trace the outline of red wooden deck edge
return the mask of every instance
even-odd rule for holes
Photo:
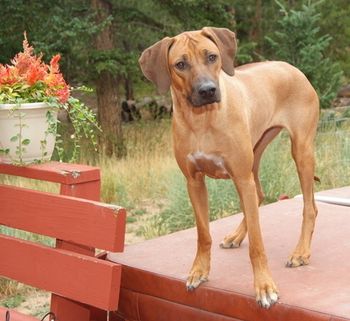
[[[269,310],[257,310],[254,308],[256,303],[254,298],[249,298],[249,307],[252,311],[250,317],[239,312],[236,317],[226,315],[192,306],[165,299],[157,296],[153,296],[143,293],[133,291],[122,287],[120,297],[119,310],[115,313],[128,320],[133,320],[137,321],[144,320],[162,320],[161,315],[167,315],[166,321],[177,321],[180,319],[183,321],[190,321],[194,320],[209,321],[215,320],[216,321],[268,321],[284,320],[303,321],[349,321],[347,319],[297,307],[293,307],[286,304],[278,304]],[[237,300],[248,300],[243,295],[240,299],[241,294],[231,294],[231,304],[234,305]]]

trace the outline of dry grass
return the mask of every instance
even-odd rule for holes
[[[167,177],[169,172],[177,169],[176,163],[173,156],[170,126],[170,120],[160,120],[162,121],[139,123],[125,126],[124,133],[127,144],[127,157],[121,160],[113,159],[100,159],[98,164],[102,170],[102,200],[106,202],[114,202],[132,208],[139,203],[146,199],[162,198],[167,187]]]
[[[103,160],[98,164],[102,167],[103,195],[104,201],[117,203],[128,208],[129,226],[139,225],[136,232],[145,238],[150,238],[188,227],[193,225],[192,209],[188,199],[185,182],[174,160],[171,143],[170,121],[163,122],[128,125],[125,130],[127,140],[128,158],[121,160]],[[340,122],[342,115],[334,115],[330,117],[326,115],[321,123],[316,142],[316,156],[317,162],[316,175],[321,179],[321,183],[316,183],[316,190],[323,190],[342,186],[350,184],[350,121]],[[289,136],[283,131],[266,150],[261,163],[260,176],[266,197],[265,203],[276,201],[281,194],[286,194],[292,197],[301,192],[299,182],[294,163],[291,157]],[[211,212],[211,220],[229,215],[239,210],[239,202],[231,182],[207,179],[210,198]],[[153,203],[152,207],[143,204]],[[129,229],[134,233],[135,229]]]

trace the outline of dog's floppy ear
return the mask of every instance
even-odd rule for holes
[[[171,82],[170,74],[168,66],[168,54],[170,47],[173,42],[173,38],[166,37],[159,41],[152,46],[146,49],[142,54],[139,60],[139,63],[142,71],[146,78],[155,84],[159,93],[160,94],[164,94],[169,90]]]
[[[234,75],[234,58],[237,49],[237,45],[235,33],[226,28],[204,27],[202,30],[203,34],[210,39],[216,44],[219,49],[221,55],[222,61],[222,69],[229,75]]]

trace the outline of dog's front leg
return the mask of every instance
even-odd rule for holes
[[[200,173],[196,173],[194,178],[188,178],[187,183],[188,192],[194,210],[197,228],[197,232],[198,236],[197,241],[197,252],[186,284],[187,290],[191,291],[198,287],[202,283],[208,280],[208,276],[210,268],[210,255],[211,243],[212,243],[209,231],[208,198],[207,191],[204,179],[204,175]]]
[[[240,195],[242,209],[245,216],[247,226],[249,241],[249,253],[254,275],[254,285],[256,293],[256,299],[259,305],[265,308],[268,308],[277,302],[278,298],[276,286],[272,278],[269,270],[264,248],[260,227],[258,213],[258,201],[253,174],[252,174],[247,178],[239,178],[235,181],[239,195]]]

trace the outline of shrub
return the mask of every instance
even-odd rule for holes
[[[319,24],[321,16],[317,11],[317,6],[320,2],[314,3],[308,2],[308,4],[302,6],[300,10],[286,9],[282,4],[275,0],[280,7],[283,15],[277,24],[279,28],[271,36],[267,36],[266,39],[270,45],[275,55],[275,59],[286,61],[299,68],[307,77],[311,82],[319,94],[322,109],[330,106],[330,102],[334,99],[341,80],[342,72],[338,63],[332,62],[330,58],[325,55],[332,39],[329,35],[321,35],[319,31]]]

